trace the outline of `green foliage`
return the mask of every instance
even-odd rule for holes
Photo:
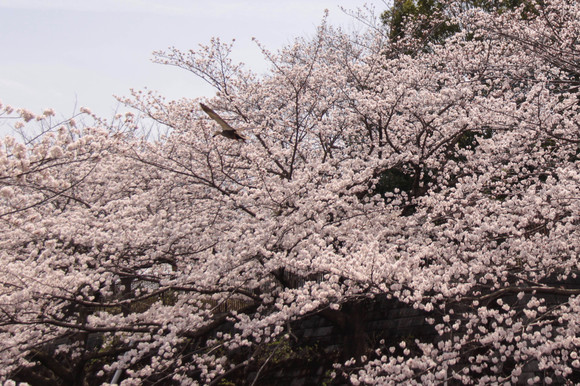
[[[421,40],[426,40],[428,39],[441,42],[450,35],[458,31],[458,26],[445,23],[443,17],[441,17],[444,7],[441,1],[434,0],[395,0],[393,7],[389,10],[385,11],[381,16],[382,22],[390,28],[390,39],[394,42],[401,40],[407,33],[411,33],[412,37]],[[410,22],[418,23],[412,31],[407,31]]]
[[[293,347],[288,339],[284,338],[281,338],[266,345],[264,349],[257,358],[257,363],[264,363],[269,357],[269,362],[273,364],[278,364],[297,359],[306,362],[312,362],[317,359],[319,350],[318,345],[304,345],[306,346]]]
[[[321,384],[323,386],[328,386],[333,384],[334,377],[333,375],[334,371],[329,369],[325,372],[324,377]]]
[[[386,193],[392,193],[398,190],[406,192],[410,192],[412,190],[414,181],[414,176],[409,173],[397,168],[392,168],[387,170],[381,175],[379,180],[373,192],[375,194],[379,194],[384,197]]]
[[[425,42],[429,41],[442,43],[447,38],[460,30],[459,25],[449,23],[449,15],[445,9],[446,1],[438,0],[395,0],[392,7],[382,13],[381,18],[383,24],[389,27],[391,41],[396,42],[406,37],[411,37]],[[536,13],[533,6],[534,0],[465,0],[460,2],[462,9],[479,8],[500,13],[518,8],[523,5],[522,18],[526,19]],[[413,29],[409,29],[410,23],[416,24]],[[409,32],[413,36],[406,36]]]

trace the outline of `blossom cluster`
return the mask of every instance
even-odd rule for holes
[[[238,141],[214,135],[217,123],[199,109],[199,100],[166,101],[154,92],[135,92],[124,100],[165,133],[154,140],[135,130],[143,122],[130,113],[109,123],[97,119],[84,107],[80,113],[96,120],[92,125],[72,120],[57,123],[52,109],[40,115],[0,105],[0,118],[18,114],[16,129],[40,124],[40,135],[20,141],[8,136],[0,142],[0,260],[0,380],[107,383],[121,372],[123,385],[163,382],[207,384],[229,379],[255,382],[282,353],[293,359],[301,348],[292,326],[315,315],[326,319],[340,331],[351,331],[328,370],[351,384],[526,383],[580,381],[580,300],[578,286],[580,239],[579,79],[580,5],[568,0],[542,0],[500,12],[462,7],[460,2],[448,1],[450,19],[462,28],[444,40],[402,50],[378,27],[350,34],[322,23],[313,39],[299,39],[276,53],[263,50],[273,67],[261,77],[229,59],[232,46],[215,40],[197,50],[158,52],[155,60],[189,70],[215,86],[216,96],[204,102],[249,139]],[[379,298],[392,300],[423,313],[437,339],[370,337],[359,304]]]

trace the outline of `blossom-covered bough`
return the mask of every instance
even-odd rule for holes
[[[447,14],[462,30],[441,43],[410,49],[414,42],[391,43],[380,28],[352,35],[323,24],[311,40],[299,40],[277,53],[263,51],[272,64],[270,73],[259,77],[227,58],[232,46],[215,41],[195,52],[170,51],[157,53],[157,61],[187,69],[216,87],[216,96],[206,103],[225,121],[249,136],[245,142],[214,135],[215,124],[199,107],[200,100],[165,101],[153,93],[137,92],[123,101],[170,130],[155,142],[138,135],[132,115],[110,122],[50,124],[39,137],[24,143],[5,137],[0,148],[0,259],[0,379],[53,384],[104,384],[120,373],[123,384],[257,383],[283,353],[302,352],[293,330],[296,322],[317,314],[348,334],[332,353],[328,373],[354,384],[517,383],[579,381],[578,332],[580,328],[579,269],[578,50],[579,6],[573,1],[548,0],[497,13],[449,5]],[[392,340],[366,335],[365,316],[359,304],[386,298],[422,311],[439,338]],[[13,116],[12,108],[3,107],[3,115]],[[38,117],[44,125],[53,114]],[[35,117],[20,111],[24,121]]]

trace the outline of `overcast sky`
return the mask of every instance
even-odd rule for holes
[[[16,108],[23,107],[38,113],[49,107],[55,108],[58,115],[67,116],[84,105],[102,117],[111,117],[118,104],[112,95],[129,96],[129,88],[157,90],[170,99],[213,95],[213,91],[187,71],[152,63],[152,52],[174,46],[182,50],[195,49],[215,35],[225,41],[236,39],[234,58],[243,62],[259,74],[268,68],[252,38],[254,37],[271,50],[275,50],[290,42],[297,36],[312,36],[326,9],[330,12],[329,23],[355,29],[355,21],[339,8],[355,9],[366,4],[374,6],[378,14],[387,7],[383,0],[0,0],[0,101]]]

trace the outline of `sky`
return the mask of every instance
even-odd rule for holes
[[[211,37],[218,37],[226,42],[235,39],[233,58],[259,74],[267,71],[268,66],[252,38],[254,37],[269,50],[275,51],[299,36],[313,36],[323,17],[325,8],[329,10],[329,23],[349,29],[359,28],[355,19],[342,11],[341,7],[352,10],[368,5],[375,8],[378,14],[388,7],[384,0],[0,0],[0,101],[15,108],[25,108],[39,114],[46,108],[53,108],[59,116],[66,117],[86,106],[102,118],[111,118],[116,110],[125,111],[112,95],[129,96],[131,88],[157,90],[168,99],[189,98],[214,95],[214,90],[185,70],[152,62],[152,52],[173,46],[185,51],[209,42]]]

